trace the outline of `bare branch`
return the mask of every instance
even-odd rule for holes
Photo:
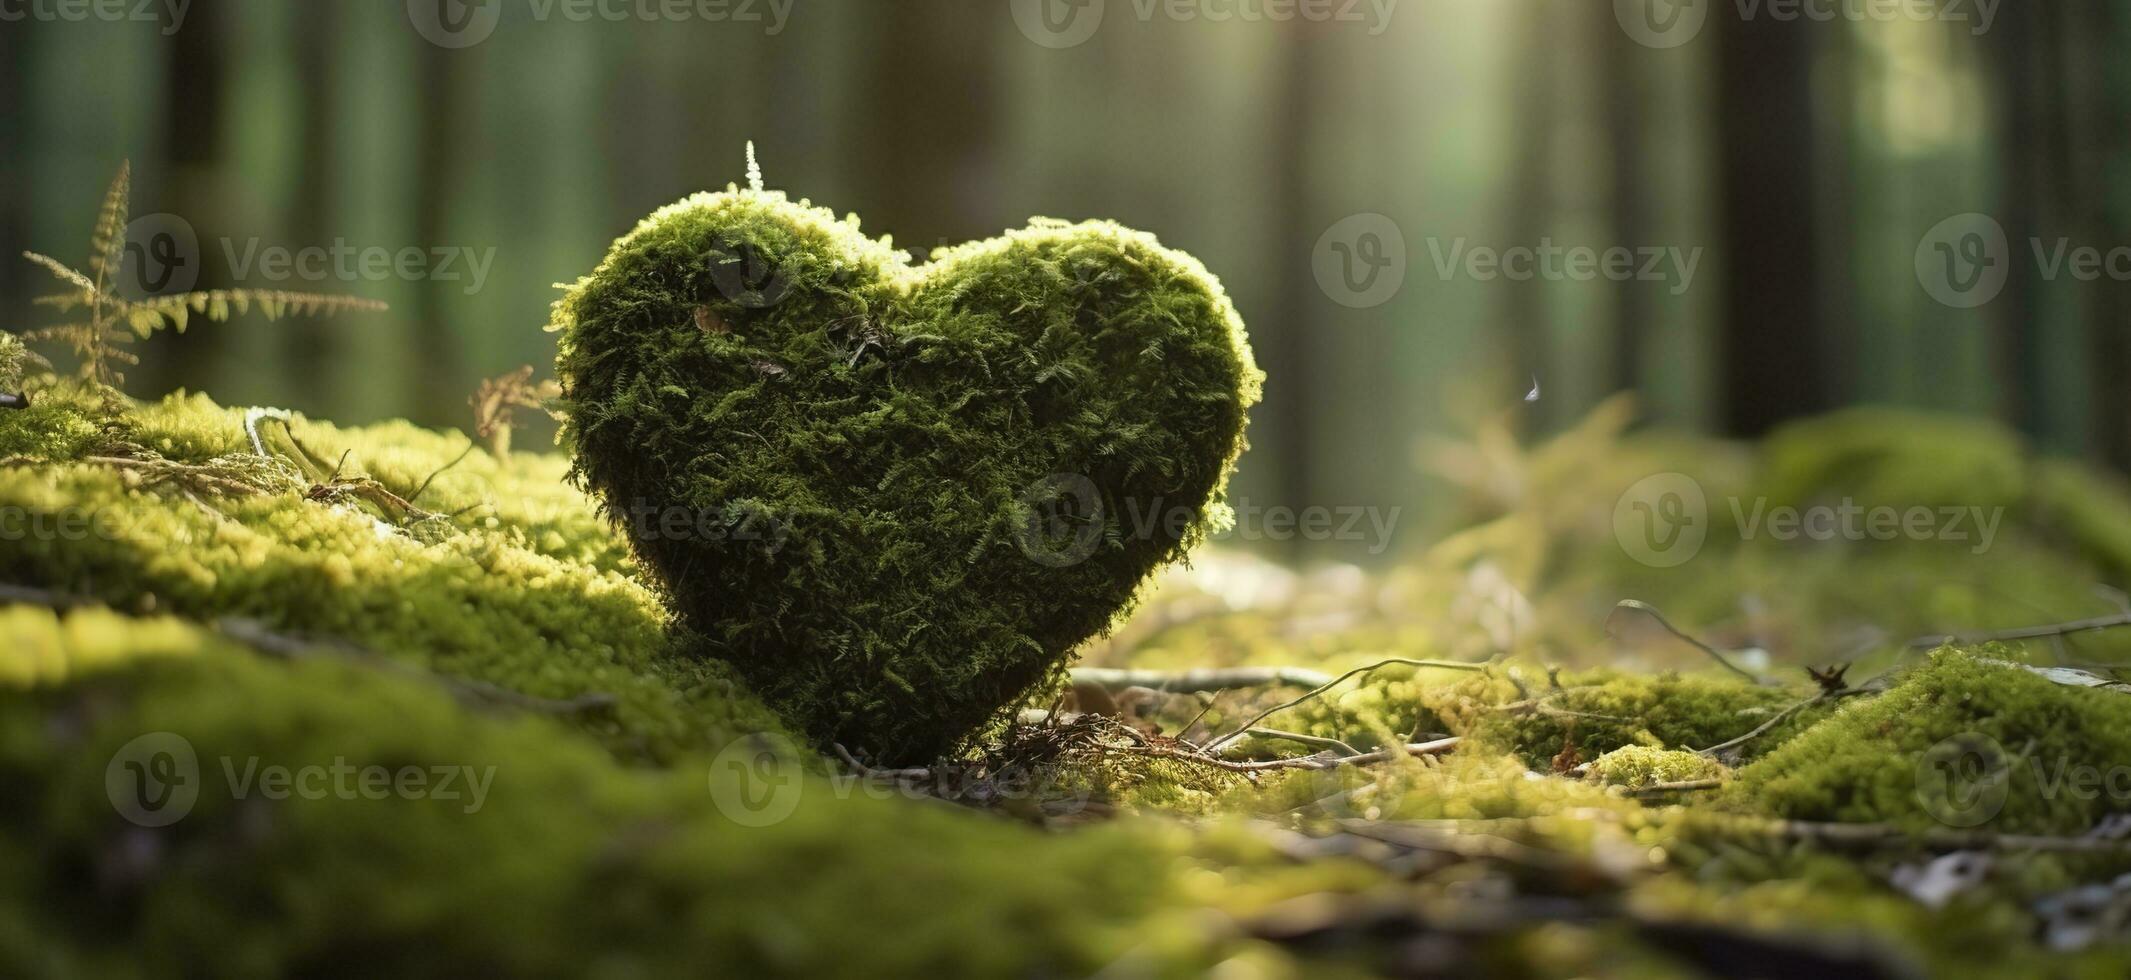
[[[1457,661],[1423,660],[1404,658],[1390,658],[1348,671],[1296,698],[1268,709],[1249,720],[1229,734],[1215,739],[1203,748],[1210,753],[1218,752],[1222,747],[1238,738],[1270,716],[1310,701],[1348,679],[1390,666],[1406,666],[1458,670],[1481,671],[1486,669],[1486,664]]]
[[[1331,682],[1333,675],[1300,667],[1262,667],[1206,668],[1175,672],[1162,670],[1079,667],[1069,671],[1074,684],[1095,684],[1113,692],[1132,687],[1145,687],[1165,693],[1182,694],[1213,692],[1242,688],[1283,685],[1307,688],[1320,687]]]

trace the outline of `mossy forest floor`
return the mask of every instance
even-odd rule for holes
[[[1830,416],[1745,447],[1625,434],[1621,405],[1536,448],[1491,431],[1433,454],[1462,504],[1433,547],[1380,574],[1333,567],[1300,574],[1216,547],[1162,577],[1075,677],[939,766],[889,772],[795,747],[775,718],[668,619],[558,457],[523,451],[501,461],[460,435],[394,424],[352,428],[180,396],[111,413],[59,386],[0,425],[0,975],[889,975],[2124,976],[2131,968],[2131,691],[2116,683],[2131,566],[2131,498],[2080,466],[2040,458],[1989,425],[1880,411]],[[1742,534],[1731,501],[1742,506],[1979,507],[2002,515],[1987,547],[1942,535],[1818,540]],[[1707,498],[1711,531],[1693,560],[1668,568],[1635,561],[1615,535],[1622,490],[1659,473],[1684,473]]]

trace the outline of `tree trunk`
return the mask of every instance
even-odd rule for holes
[[[1639,64],[1648,51],[1618,26],[1612,4],[1592,4],[1602,53],[1600,88],[1604,105],[1611,171],[1609,204],[1613,242],[1633,249],[1655,244],[1649,237],[1652,225],[1647,190],[1649,175],[1641,107],[1648,104]],[[1607,382],[1611,390],[1634,390],[1641,384],[1644,339],[1655,316],[1651,284],[1632,278],[1613,284],[1613,342]]]
[[[458,183],[455,179],[460,162],[458,99],[464,96],[471,60],[482,56],[477,49],[455,50],[424,44],[419,59],[421,101],[418,145],[416,241],[434,244],[449,240],[448,216]],[[432,279],[414,284],[418,302],[405,318],[417,387],[414,399],[420,419],[435,424],[460,417],[471,386],[462,373],[457,338],[460,327],[448,321],[448,305],[441,300],[445,285]]]
[[[315,8],[294,21],[294,52],[300,86],[298,118],[298,179],[289,228],[294,249],[331,247],[336,232],[332,225],[339,167],[335,136],[338,126],[335,61],[342,31],[341,7],[331,4]],[[286,370],[295,390],[306,394],[313,412],[334,416],[351,407],[333,397],[345,389],[341,339],[348,322],[336,318],[296,317],[283,324],[280,334]],[[323,282],[294,282],[287,288],[345,294],[358,284],[331,279]]]
[[[1526,8],[1522,49],[1532,54],[1529,62],[1520,66],[1521,78],[1512,90],[1509,111],[1519,122],[1509,188],[1506,241],[1522,244],[1537,243],[1546,233],[1546,225],[1552,213],[1554,138],[1557,132],[1556,63],[1546,50],[1558,27],[1555,9],[1535,3]],[[1527,281],[1503,283],[1503,335],[1506,339],[1507,374],[1514,385],[1546,374],[1548,314],[1545,281],[1535,278]],[[1558,400],[1542,399],[1527,411],[1512,414],[1521,430],[1544,429]]]
[[[192,222],[200,239],[200,253],[190,259],[202,265],[217,251],[209,245],[210,233],[224,221],[226,205],[219,188],[228,141],[227,90],[228,41],[232,29],[229,4],[198,4],[189,13],[182,30],[160,43],[171,46],[164,73],[160,176],[161,198],[151,210],[176,214]],[[197,389],[214,384],[218,375],[228,376],[236,347],[226,329],[194,329],[181,338],[158,335],[137,370],[136,393],[162,392],[181,385]],[[198,267],[195,289],[224,284],[210,281]]]
[[[1727,283],[1722,304],[1719,383],[1725,431],[1737,436],[1759,436],[1783,421],[1831,407],[1832,397],[1824,366],[1828,353],[1820,322],[1815,187],[1814,119],[1810,76],[1814,23],[1714,16],[1710,28],[1719,43],[1717,78],[1720,233]]]
[[[2077,154],[2076,209],[2085,219],[2077,243],[2104,248],[2131,241],[2131,208],[2116,181],[2131,159],[2131,143],[2122,130],[2123,113],[2131,110],[2131,72],[2120,53],[2131,23],[2121,12],[2105,5],[2066,5],[2068,36],[2078,55],[2072,59],[2074,102],[2079,113],[2077,130],[2086,137]],[[2131,284],[2105,276],[2093,283],[2065,282],[2058,288],[2090,290],[2086,300],[2090,446],[2094,457],[2121,470],[2131,469],[2131,386],[2125,379],[2131,368]]]
[[[2044,80],[2039,76],[2036,46],[2044,42],[2043,20],[2055,15],[2037,6],[2008,6],[1996,30],[1989,36],[1996,74],[1993,84],[2001,184],[1999,207],[2017,265],[1992,309],[1993,354],[2000,417],[2030,437],[2040,435],[2043,427],[2040,394],[2047,383],[2042,360],[2042,312],[2033,269],[2017,264],[2025,244],[2053,224],[2043,188],[2067,176],[2052,172],[2053,131],[2057,124]]]
[[[1257,340],[1259,357],[1268,375],[1265,404],[1259,411],[1258,424],[1279,463],[1272,485],[1277,503],[1300,508],[1310,503],[1315,493],[1312,454],[1318,411],[1308,337],[1321,296],[1310,275],[1299,273],[1283,277],[1274,302],[1274,324]],[[1314,228],[1308,153],[1317,101],[1321,37],[1312,25],[1299,21],[1284,26],[1279,96],[1268,122],[1268,135],[1275,147],[1273,196],[1276,218],[1274,241],[1284,250],[1282,266],[1292,270],[1309,270],[1312,250],[1322,228]],[[1290,558],[1300,552],[1300,541],[1288,545]]]

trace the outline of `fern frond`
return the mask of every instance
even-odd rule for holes
[[[129,319],[146,315],[167,318],[182,332],[191,314],[203,314],[212,322],[225,322],[233,316],[247,313],[255,305],[270,321],[289,315],[311,315],[328,316],[343,312],[383,312],[390,308],[383,302],[355,297],[274,290],[234,289],[206,291],[155,297],[131,303],[128,315]]]
[[[64,313],[84,309],[88,322],[69,323],[24,333],[25,338],[67,343],[81,358],[81,375],[108,391],[114,413],[123,400],[117,389],[124,377],[112,365],[140,363],[138,356],[122,347],[137,336],[145,339],[168,322],[182,333],[195,313],[220,323],[257,306],[271,320],[287,315],[328,315],[351,311],[385,311],[385,303],[351,297],[273,290],[218,290],[130,300],[117,294],[115,279],[124,262],[125,231],[130,211],[131,167],[124,162],[109,189],[95,226],[88,275],[43,253],[23,252],[25,257],[52,274],[73,291],[39,298],[32,302]]]
[[[31,329],[22,332],[18,335],[26,342],[69,341],[78,336],[84,336],[90,331],[90,325],[86,323],[67,323]]]
[[[97,220],[92,240],[90,275],[97,291],[103,291],[112,285],[122,263],[126,229],[130,208],[130,160],[122,162],[118,173],[110,186]]]
[[[77,292],[56,294],[34,298],[31,302],[35,306],[50,307],[61,313],[68,312],[78,307],[87,306],[87,301],[83,293]]]
[[[121,311],[126,323],[139,338],[145,339],[162,326],[165,318],[163,312],[140,306]],[[181,306],[176,315],[169,317],[176,329],[182,333],[186,324],[185,310]]]
[[[25,251],[23,256],[35,264],[43,267],[63,281],[83,291],[86,296],[92,296],[100,292],[99,287],[86,276],[80,272],[55,259],[37,252]]]

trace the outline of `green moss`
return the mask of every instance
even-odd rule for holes
[[[2031,474],[2034,518],[2056,540],[2092,558],[2118,581],[2131,580],[2131,492],[2127,492],[2120,478],[2101,476],[2091,466],[2064,460],[2039,460]]]
[[[1042,222],[999,238],[946,250],[923,267],[824,210],[771,193],[732,190],[689,198],[649,216],[558,302],[559,364],[575,465],[687,622],[807,734],[903,762],[940,754],[1059,667],[1072,647],[1106,628],[1150,571],[1175,558],[1223,517],[1222,485],[1242,446],[1244,414],[1260,384],[1237,316],[1214,278],[1196,261],[1116,224]]]
[[[1769,437],[1762,447],[1763,475],[1771,503],[1797,505],[1839,502],[1847,496],[1863,507],[2015,506],[2025,497],[2028,480],[2024,447],[2012,433],[1988,420],[1888,408],[1871,407],[1846,410],[1787,425]]]
[[[1947,737],[1987,737],[2013,760],[2001,809],[1972,829],[2079,834],[2123,801],[2054,784],[2062,763],[2108,770],[2131,756],[2131,694],[2066,687],[1999,663],[2015,652],[1943,653],[1895,677],[1893,689],[1799,712],[1751,742],[1727,787],[1646,806],[1603,785],[1703,777],[1711,764],[1680,752],[1741,736],[1814,689],[1743,684],[1676,642],[1632,649],[1551,638],[1481,671],[1384,669],[1266,722],[1366,747],[1422,729],[1466,736],[1444,759],[1245,776],[1114,752],[1057,761],[1046,791],[1185,820],[1080,812],[1070,833],[1032,834],[997,815],[1059,821],[1058,812],[994,800],[981,815],[851,782],[804,750],[786,758],[801,798],[785,821],[746,828],[727,809],[746,774],[719,750],[781,721],[669,615],[618,534],[552,455],[465,456],[466,437],[397,423],[349,429],[297,417],[286,427],[313,455],[409,497],[442,521],[306,494],[323,477],[253,456],[241,412],[185,395],[106,416],[60,387],[27,412],[0,412],[0,514],[116,517],[105,534],[0,534],[0,581],[92,596],[141,617],[0,607],[0,970],[0,975],[282,974],[330,971],[659,976],[717,963],[761,973],[1389,971],[1409,933],[1343,933],[1314,945],[1267,940],[1287,918],[1388,907],[1455,916],[1502,889],[1594,910],[1599,917],[1460,942],[1461,959],[1507,975],[1694,975],[1649,936],[1650,923],[1687,922],[1789,942],[1867,942],[1944,974],[2124,974],[2121,948],[2052,957],[2033,943],[2036,899],[2125,871],[2124,858],[2018,855],[1942,910],[1923,907],[1886,881],[1907,847],[1840,855],[1778,836],[1763,817],[1885,821],[1918,830],[1947,826],[1918,788]],[[2009,625],[2055,617],[2108,568],[2116,490],[2071,465],[2030,472],[2023,500],[1986,562],[1934,544],[1830,549],[1714,541],[1677,587],[1720,611],[1766,596],[1749,629],[1712,626],[1711,641],[1824,662],[1845,624]],[[1470,577],[1399,579],[1442,592],[1410,605],[1362,578],[1288,581],[1278,602],[1227,603],[1240,578],[1184,596],[1201,610],[1144,609],[1140,634],[1105,651],[1118,666],[1298,665],[1333,673],[1390,656],[1485,656],[1496,650],[1477,624],[1427,612],[1469,599]],[[1622,590],[1605,518],[1612,503],[1556,487],[1507,520],[1540,530],[1529,599],[1547,621],[1597,622]],[[234,799],[219,759],[268,765],[496,766],[479,812],[465,799]],[[1612,870],[1575,882],[1510,861],[1404,857],[1357,843],[1346,858],[1268,838],[1270,824],[1314,835],[1354,826],[1334,821],[1445,821],[1534,857],[1554,852]],[[210,777],[192,814],[166,828],[137,827],[114,810],[104,779],[121,745],[157,730],[183,735]],[[240,639],[257,626],[361,647],[270,658]],[[1228,692],[1200,724],[1222,731],[1297,690]],[[212,466],[249,489],[187,496],[158,461]],[[1542,665],[1604,657],[1694,666],[1689,673],[1549,672]],[[559,699],[606,693],[611,709],[562,712],[526,706],[510,692]],[[1595,772],[1591,781],[1550,775],[1565,745]],[[1173,734],[1201,705],[1176,696],[1157,715]],[[1522,539],[1478,536],[1468,563]],[[261,434],[285,460],[296,452],[275,422]],[[1859,476],[1804,484],[1811,500]],[[1300,755],[1296,745],[1266,742],[1258,755]]]
[[[273,663],[186,624],[9,607],[1,617],[0,675],[0,840],[36,846],[0,850],[0,974],[294,976],[348,970],[410,976],[681,975],[709,965],[753,975],[1023,975],[1045,969],[1089,973],[1148,936],[1132,930],[1170,890],[1165,869],[1181,855],[1165,835],[1102,831],[1049,839],[1004,823],[853,793],[791,770],[753,787],[748,769],[705,754],[675,771],[621,771],[597,748],[544,718],[467,713],[437,685],[333,658]],[[167,827],[137,826],[113,805],[135,789],[117,760],[136,737],[161,732],[195,753],[197,801]],[[745,791],[795,792],[791,815],[756,827]],[[243,777],[275,767],[325,773],[285,794]],[[364,788],[367,771],[402,779],[409,770],[426,773],[421,792]],[[451,788],[434,772],[462,772]],[[911,894],[952,898],[913,904]],[[121,773],[114,797],[106,769]]]
[[[7,582],[97,598],[123,610],[171,612],[202,623],[239,617],[283,633],[357,645],[376,655],[542,699],[611,698],[612,709],[585,712],[575,721],[625,759],[666,760],[689,748],[717,747],[738,733],[781,730],[781,723],[717,663],[692,655],[654,595],[621,570],[621,546],[586,498],[563,483],[561,461],[520,452],[505,465],[478,451],[436,479],[419,504],[447,511],[493,502],[454,519],[399,530],[370,510],[306,499],[295,482],[274,492],[222,498],[183,495],[174,485],[150,483],[144,471],[88,462],[0,468],[0,513],[17,523],[0,541]],[[372,475],[406,495],[465,448],[463,436],[422,433],[402,423],[348,430],[298,420],[293,429],[311,451]],[[241,412],[216,407],[203,396],[175,397],[128,413],[120,432],[135,444],[179,462],[205,463],[248,447]],[[27,413],[0,413],[0,438],[43,422]],[[67,405],[55,398],[46,402],[66,425]]]
[[[1599,783],[1637,788],[1659,783],[1670,783],[1726,776],[1730,771],[1718,761],[1694,752],[1664,749],[1648,746],[1630,745],[1607,752],[1590,761],[1589,778]]]
[[[2109,689],[2069,687],[1978,653],[1944,649],[1908,673],[1885,694],[1846,702],[1835,714],[1739,772],[1725,794],[1732,804],[1787,818],[1888,823],[1919,830],[1952,826],[2012,833],[2078,834],[2090,829],[2103,815],[2122,808],[2123,760],[2131,759],[2131,695]],[[2112,795],[2107,780],[2113,771],[2119,792]],[[2006,650],[1985,651],[2002,659]]]
[[[1597,671],[1562,675],[1559,690],[1534,685],[1519,700],[1505,700],[1498,686],[1473,684],[1446,692],[1442,712],[1451,719],[1462,718],[1461,733],[1484,745],[1511,752],[1542,771],[1568,746],[1582,762],[1630,745],[1669,749],[1703,749],[1737,738],[1757,728],[1776,713],[1808,696],[1801,689],[1758,686],[1728,677],[1674,673],[1644,675]],[[1791,718],[1741,749],[1751,755],[1766,751],[1809,723],[1807,718]]]

